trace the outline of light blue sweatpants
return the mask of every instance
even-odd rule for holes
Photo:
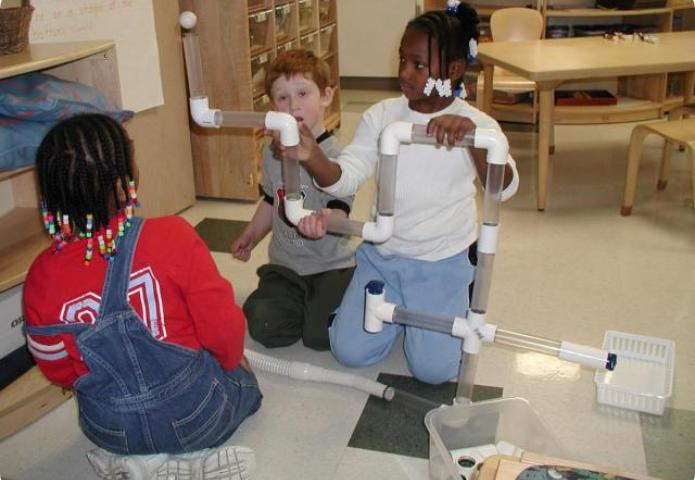
[[[445,334],[414,327],[385,323],[383,331],[376,334],[366,332],[363,326],[364,318],[365,286],[369,281],[378,280],[385,282],[385,297],[387,302],[393,303],[409,310],[432,314],[464,316],[469,306],[468,287],[473,279],[474,267],[470,264],[466,250],[449,258],[433,262],[414,259],[394,255],[382,256],[372,244],[362,243],[356,253],[356,269],[329,332],[331,350],[339,362],[350,367],[362,367],[376,363],[387,357],[400,332],[404,330],[404,349],[409,369],[416,378],[426,383],[437,384],[450,380],[458,375],[461,352],[461,339]]]

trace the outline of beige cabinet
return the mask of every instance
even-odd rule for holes
[[[180,0],[181,10],[193,8],[198,18],[195,30],[199,37],[206,91],[211,107],[223,110],[246,111],[268,111],[271,102],[264,92],[263,83],[267,67],[277,54],[290,48],[305,48],[313,51],[330,65],[333,83],[338,87],[339,80],[337,7],[336,0]],[[259,196],[260,168],[260,155],[263,139],[263,131],[233,128],[203,129],[191,122],[191,134],[196,192],[197,196],[255,201]],[[327,128],[336,128],[340,122],[340,89],[338,89],[326,117]]]
[[[38,207],[37,178],[35,166],[31,166],[9,171],[0,172],[0,279],[0,293],[19,285],[24,281],[28,268],[38,253],[49,244],[49,239],[44,231]],[[35,71],[42,71],[67,80],[77,81],[95,87],[117,107],[121,107],[121,102],[114,43],[105,41],[48,44],[32,44],[22,53],[0,56],[0,80]],[[70,393],[50,383],[35,367],[0,392],[0,439],[13,433],[71,397]],[[8,320],[0,317],[0,321]]]

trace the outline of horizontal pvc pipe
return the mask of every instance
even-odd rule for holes
[[[351,387],[389,401],[393,399],[394,391],[391,387],[364,377],[350,373],[331,370],[302,362],[283,360],[249,350],[245,350],[245,355],[252,367],[259,370],[300,380],[328,383]]]
[[[327,227],[328,231],[335,234],[355,236],[362,236],[365,223],[333,215],[332,215],[327,218]]]
[[[265,120],[267,113],[265,112],[248,112],[226,111],[217,110],[215,125],[223,127],[250,128],[265,128]]]
[[[447,316],[423,313],[412,311],[396,306],[394,313],[393,321],[397,323],[435,331],[447,334],[451,334],[454,321],[454,316]]]
[[[558,357],[563,360],[579,364],[593,369],[604,370],[614,370],[617,362],[617,356],[613,353],[596,348],[565,341],[559,341],[541,337],[514,332],[497,328],[493,343],[516,347]]]
[[[411,138],[412,143],[436,145],[439,144],[435,136],[427,134],[427,125],[413,125],[412,130]],[[474,145],[475,141],[475,134],[476,130],[472,130],[464,136],[463,140],[459,141],[454,144],[455,147],[469,147]]]

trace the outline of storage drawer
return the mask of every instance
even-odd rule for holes
[[[249,21],[249,42],[251,51],[251,55],[255,55],[265,50],[269,50],[274,46],[273,41],[273,28],[274,24],[273,17],[273,12],[270,8],[249,14],[248,23]]]
[[[315,0],[299,0],[298,4],[299,10],[299,29],[301,34],[317,30],[318,28],[318,18]]]
[[[315,55],[320,56],[319,36],[318,32],[314,32],[300,37],[300,48],[312,51]]]
[[[321,28],[319,35],[320,41],[320,56],[324,57],[330,54],[335,53],[336,49],[335,46],[337,42],[336,36],[337,30],[335,24],[332,24]]]
[[[294,4],[286,3],[275,7],[275,41],[277,45],[288,41],[292,38],[296,37],[296,8]]]
[[[265,93],[264,84],[268,68],[273,59],[273,55],[269,52],[264,52],[251,59],[252,85],[252,94],[254,98]]]

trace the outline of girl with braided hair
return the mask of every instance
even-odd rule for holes
[[[390,239],[378,246],[364,241],[356,252],[356,270],[329,330],[331,350],[340,363],[354,367],[363,367],[384,360],[403,331],[405,353],[410,371],[421,381],[436,384],[455,378],[459,370],[462,340],[439,332],[395,324],[385,324],[382,332],[373,335],[363,330],[364,288],[370,280],[380,280],[386,284],[386,301],[417,311],[463,316],[469,307],[467,289],[473,278],[474,269],[467,256],[468,248],[476,241],[476,176],[484,186],[486,173],[485,150],[448,147],[463,139],[466,133],[477,127],[500,130],[499,124],[453,93],[476,54],[478,17],[476,11],[468,5],[454,0],[448,2],[447,11],[428,11],[408,23],[400,43],[399,81],[403,96],[378,102],[364,113],[352,141],[335,160],[328,160],[305,127],[300,125],[301,144],[288,154],[302,161],[318,186],[337,197],[351,196],[378,168],[378,141],[382,130],[396,120],[427,125],[428,134],[434,136],[441,147],[414,144],[400,146],[396,184],[394,232]],[[303,219],[298,226],[302,233],[312,238],[326,234],[326,211]],[[514,162],[510,157],[506,172],[504,197],[512,196],[518,183]]]
[[[86,114],[63,120],[46,135],[37,152],[37,166],[44,223],[54,243],[35,259],[25,280],[23,301],[28,346],[41,370],[51,382],[74,390],[79,410],[79,424],[85,436],[100,448],[87,453],[88,459],[101,478],[153,478],[174,464],[179,473],[200,468],[203,478],[237,478],[237,460],[216,455],[222,450],[200,450],[218,447],[227,441],[243,420],[258,409],[262,398],[255,377],[243,356],[245,317],[235,302],[231,284],[220,275],[208,250],[193,228],[176,215],[145,220],[134,216],[138,175],[132,144],[122,125],[103,114]],[[206,476],[206,471],[214,470],[216,476]]]

